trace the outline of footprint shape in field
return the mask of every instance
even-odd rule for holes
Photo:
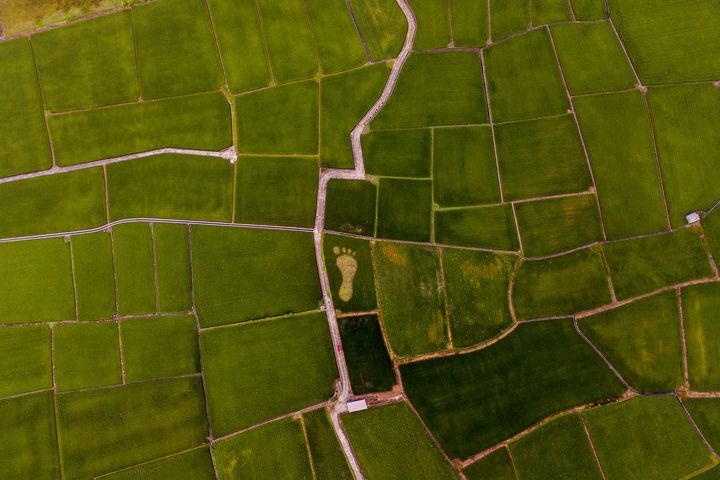
[[[356,252],[348,248],[335,246],[332,251],[336,256],[336,265],[340,271],[342,276],[342,283],[339,290],[339,296],[342,301],[349,302],[353,295],[353,282],[358,268],[358,264],[355,256]]]

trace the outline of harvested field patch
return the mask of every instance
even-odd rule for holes
[[[349,370],[353,393],[357,395],[372,392],[390,391],[396,382],[391,360],[384,342],[382,331],[377,316],[373,315],[339,318],[339,324],[345,357]]]
[[[323,241],[323,253],[329,280],[331,293],[336,311],[341,312],[355,312],[370,311],[377,308],[373,267],[370,242],[366,240],[332,235],[325,235]]]
[[[377,225],[377,236],[383,238],[398,239],[418,241],[430,241],[432,230],[432,182],[428,180],[382,178],[379,182]]]
[[[0,365],[0,397],[51,388],[52,384],[51,341],[51,331],[46,325],[0,328],[0,357],[3,361]]]
[[[377,186],[371,182],[359,180],[346,180],[334,179],[328,183],[325,217],[325,228],[328,230],[373,236],[375,231],[376,200],[377,196]]]
[[[118,224],[112,230],[115,265],[115,276],[117,291],[118,310],[121,315],[154,313],[156,309],[155,276],[154,267],[154,251],[151,226],[145,223]]]
[[[408,130],[374,131],[362,136],[363,155],[367,173],[371,175],[426,178],[431,176],[431,132],[427,129],[412,129]]]
[[[113,261],[112,240],[110,234],[106,232],[87,234],[73,236],[71,240],[74,280],[78,320],[98,320],[111,318],[116,312],[116,294]]]
[[[58,391],[63,391],[86,388],[114,385],[122,383],[118,329],[117,323],[87,323],[61,324],[54,327],[54,347],[55,379]]]
[[[720,387],[720,330],[718,326],[720,319],[717,314],[720,310],[720,284],[713,283],[688,287],[682,290],[682,298],[683,316],[687,346],[687,357],[689,381],[692,390],[702,390],[717,391]]]
[[[518,236],[513,216],[512,207],[508,204],[502,205],[435,211],[435,238],[438,243],[445,244],[507,250],[519,250]]]

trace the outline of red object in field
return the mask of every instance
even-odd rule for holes
[[[343,350],[342,344],[340,343],[338,343],[337,346],[337,350],[338,352],[342,352]]]

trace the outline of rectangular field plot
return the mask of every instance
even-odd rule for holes
[[[214,435],[218,437],[243,429],[257,423],[325,401],[332,397],[337,371],[332,344],[325,315],[321,313],[311,313],[245,325],[237,325],[206,330],[201,333],[201,346],[209,409]]]
[[[457,477],[452,467],[432,441],[411,409],[403,401],[343,416],[342,421],[358,458],[363,473],[369,478],[416,478],[453,479]]]
[[[635,390],[645,392],[670,392],[681,386],[683,382],[682,344],[676,292],[670,291],[580,320],[580,327],[588,337],[617,369],[622,376]]]
[[[120,321],[120,333],[122,337],[126,376],[128,382],[140,381],[198,373],[200,369],[196,321],[193,316],[164,316],[149,318],[133,318]]]
[[[530,6],[527,0],[487,0],[490,2],[491,24],[491,34],[494,41],[509,36],[514,33],[520,32],[527,29],[530,25]]]
[[[490,454],[483,457],[463,470],[463,474],[467,480],[517,480],[515,469],[506,447],[501,447]]]
[[[544,479],[549,480],[564,478],[591,479],[599,480],[603,478],[599,469],[580,418],[577,414],[571,414],[556,419],[514,442],[510,444],[510,452],[520,478]]]
[[[605,475],[606,479],[649,479],[680,478],[710,464],[711,456],[684,413],[677,399],[671,395],[660,397],[637,397],[624,402],[598,408],[583,414],[587,426]]]
[[[622,299],[649,292],[674,284],[703,277],[710,277],[712,273],[708,259],[697,234],[687,229],[677,231],[656,236],[616,242],[603,245],[617,297]]]
[[[118,384],[122,383],[118,327],[115,322],[108,323],[87,323],[61,324],[54,327],[54,350],[55,376],[58,391],[62,391]]]
[[[450,15],[452,28],[453,42],[456,46],[463,47],[483,47],[489,40],[489,12],[487,4],[487,0],[449,0]]]
[[[610,0],[609,7],[612,17],[644,84],[648,85],[706,80],[716,80],[720,75],[720,58],[717,54],[716,46],[720,43],[720,5],[712,0]]]
[[[209,448],[198,448],[192,450],[149,462],[110,474],[96,477],[105,480],[148,480],[164,478],[176,480],[215,480],[214,468]]]
[[[271,478],[281,480],[310,480],[314,478],[301,423],[295,419],[285,419],[277,422],[261,426],[217,443],[214,448],[219,480],[237,480],[251,478]]]
[[[3,215],[0,219],[0,237],[10,237],[72,231],[96,227],[106,222],[103,176],[103,172],[99,167],[85,170],[27,179],[0,185],[0,203],[3,207]]]
[[[518,236],[515,224],[511,204],[502,205],[435,211],[435,240],[442,244],[479,247],[506,250],[519,250]]]
[[[495,127],[499,166],[502,179],[505,200],[513,200],[581,191],[588,189],[592,183],[575,122],[571,115],[560,117],[504,124]]]
[[[389,70],[386,64],[378,64],[337,75],[323,77],[320,84],[321,96],[320,151],[321,161],[324,166],[336,168],[353,168],[354,164],[349,137],[351,131],[379,97],[383,89],[389,74]],[[383,0],[395,5],[394,0]]]
[[[56,433],[52,392],[44,392],[0,401],[0,425],[2,425],[2,435],[0,435],[0,445],[4,454],[0,457],[0,467],[7,478],[60,479],[60,467],[58,460]]]
[[[492,134],[489,127],[460,127],[462,128],[434,129],[433,157],[434,202],[441,207],[447,207],[499,202],[500,194],[498,176],[493,148]]]
[[[77,315],[79,320],[91,320],[110,319],[116,312],[116,294],[113,261],[112,240],[110,235],[106,232],[95,233],[73,236],[71,241],[76,304],[77,304]]]
[[[496,444],[559,411],[620,394],[624,391],[623,386],[586,342],[577,335],[570,320],[525,323],[503,340],[484,349],[475,352],[402,365],[400,369],[407,395],[450,458],[466,458]]]
[[[368,59],[358,32],[355,26],[346,2],[327,2],[323,0],[305,0],[311,22],[313,37],[317,48],[321,72],[325,74],[335,73],[353,68],[365,63]]]
[[[266,86],[270,83],[270,69],[265,49],[264,38],[261,31],[260,21],[254,0],[208,0],[208,5],[212,18],[225,74],[230,92],[234,93]]]
[[[444,295],[439,274],[439,258],[434,248],[382,242],[374,245],[376,276],[378,284],[379,300],[383,323],[392,352],[398,356],[408,356],[432,352],[445,349],[447,340]]]
[[[207,327],[315,309],[320,304],[321,294],[312,239],[312,235],[304,233],[269,231],[249,229],[199,226],[191,229],[192,261],[196,306],[201,325]]]
[[[687,358],[689,382],[693,390],[704,390],[717,391],[720,387],[720,331],[718,327],[720,323],[720,284],[712,284],[692,286],[682,290],[682,303],[684,323],[687,346]]]
[[[204,150],[220,150],[232,145],[230,106],[220,92],[172,98],[166,100],[124,105],[53,116],[49,118],[49,127],[57,162],[61,165],[70,165],[166,147],[199,149]]]
[[[226,160],[220,158],[167,154],[112,164],[107,167],[108,183],[108,200],[111,220],[130,218],[164,218],[213,221],[230,221],[232,213],[233,166]]]
[[[343,349],[349,370],[353,393],[357,395],[372,392],[387,391],[391,390],[396,382],[392,364],[385,345],[381,328],[377,316],[373,315],[350,317],[339,318],[339,323],[343,344]]]
[[[132,10],[132,21],[134,29],[137,54],[137,59],[142,97],[148,99],[168,97],[218,89],[224,82],[211,22],[206,4],[200,0],[159,0],[150,4],[137,7]]]
[[[373,236],[375,232],[376,200],[377,196],[377,186],[369,181],[333,179],[329,183],[327,189],[325,216],[325,229],[328,230]]]
[[[548,32],[544,30],[536,30],[490,47],[484,52],[493,122],[528,119],[564,113],[568,110],[569,105]]]
[[[489,339],[497,335],[512,324],[508,295],[511,274],[516,261],[516,256],[459,249],[442,249],[442,258],[450,327],[454,347],[467,347]]]
[[[353,15],[371,56],[372,60],[378,61],[395,57],[399,54],[403,44],[407,27],[407,22],[401,10],[396,2],[392,0],[348,0]]]
[[[118,224],[112,230],[116,277],[118,310],[121,315],[134,314],[148,314],[156,311],[156,295],[154,261],[154,251],[151,226],[145,223]]]
[[[192,308],[190,263],[189,254],[189,233],[187,225],[155,223],[153,227],[155,254],[155,262],[157,279],[158,311],[163,312],[171,312],[188,311]]]
[[[449,21],[448,0],[410,0],[409,3],[415,15],[417,23],[417,33],[413,46],[414,50],[423,50],[447,47],[451,43],[450,34]]]
[[[244,153],[269,154],[318,154],[318,81],[306,81],[245,94],[235,97],[235,101],[238,144],[238,151]]]
[[[244,156],[239,158],[237,166],[236,205],[235,222],[240,223],[267,225],[279,225],[301,227],[313,227],[315,219],[319,170],[317,157],[258,157]]]
[[[603,216],[609,238],[620,238],[667,229],[660,181],[653,150],[652,135],[648,117],[641,92],[637,92],[621,93],[576,98],[574,102],[592,166]]]
[[[487,123],[486,107],[480,59],[474,52],[444,52],[442,53],[415,53],[408,60],[402,71],[393,94],[387,104],[372,123],[372,128],[378,129],[448,125],[481,124]]]
[[[379,184],[377,223],[377,236],[383,238],[398,239],[418,241],[430,241],[432,232],[432,182],[428,180],[381,178]]]
[[[366,240],[334,235],[325,235],[323,242],[323,253],[334,305],[337,312],[355,312],[370,311],[377,308],[374,276],[370,242]]]
[[[572,13],[570,9],[570,3],[565,0],[531,0],[531,7],[532,21],[534,25],[540,25],[565,21],[568,21],[572,19]]]
[[[131,15],[129,11],[100,17],[35,34],[31,38],[44,101],[48,109],[55,112],[103,106],[137,100],[139,93]]]
[[[607,18],[606,5],[604,0],[570,0],[577,20],[595,20]]]
[[[524,319],[568,315],[605,304],[610,303],[611,299],[607,281],[607,273],[603,262],[602,253],[591,248],[587,248],[582,250],[561,256],[543,260],[529,261],[522,264],[516,275],[512,300],[519,318]]]
[[[602,239],[602,226],[594,194],[584,195],[520,203],[516,207],[517,217],[525,255],[530,256],[540,256],[556,253],[598,241]]]
[[[256,0],[261,15],[264,35],[275,80],[280,83],[313,77],[318,70],[318,57],[309,23],[308,12],[303,0],[284,0],[280,1],[266,0]]]
[[[0,397],[51,388],[52,384],[51,341],[51,332],[48,326],[28,326],[0,328],[0,356],[3,360],[0,366]]]
[[[611,25],[608,21],[599,23],[570,23],[554,25],[551,29],[552,36],[556,44],[557,52],[569,90],[573,95],[618,90],[632,88],[635,83],[634,75]]]
[[[86,478],[108,473],[182,451],[205,443],[208,434],[203,397],[202,381],[198,378],[186,378],[67,393],[58,396],[58,416],[62,461],[65,475],[69,478]]]
[[[671,221],[674,227],[685,223],[685,215],[691,212],[708,209],[720,198],[720,171],[717,167],[720,156],[720,132],[717,127],[720,122],[720,90],[710,84],[649,89],[648,98],[657,137],[658,154],[660,162]]]
[[[44,117],[43,106],[38,84],[32,52],[29,42],[24,39],[7,40],[0,43],[0,62],[3,66],[3,74],[0,78],[0,98],[4,98],[0,105],[0,114],[4,118],[13,118],[0,131],[0,143],[3,147],[0,151],[0,177],[24,173],[49,168],[52,161]]]
[[[431,132],[427,129],[412,129],[408,130],[376,131],[362,136],[362,144],[367,173],[371,175],[425,178],[431,176]]]
[[[75,319],[71,263],[69,246],[60,238],[0,244],[0,323],[46,322]]]
[[[316,480],[350,480],[354,478],[351,472],[325,409],[321,408],[303,415],[309,449],[312,456]]]

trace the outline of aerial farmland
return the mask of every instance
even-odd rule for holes
[[[0,0],[0,400],[0,480],[444,480],[627,480],[720,479],[720,6],[717,0]]]

